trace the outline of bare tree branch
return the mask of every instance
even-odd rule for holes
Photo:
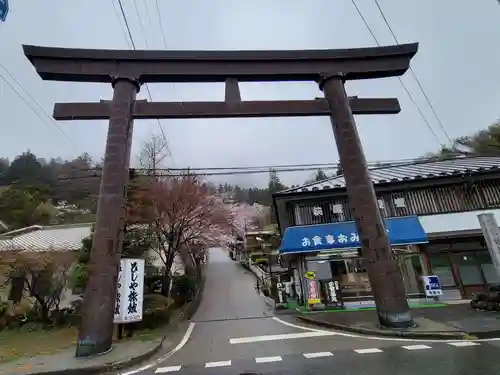
[[[161,166],[161,164],[169,155],[168,146],[163,137],[157,134],[153,134],[150,139],[144,141],[140,148],[139,155],[139,165],[144,169],[150,170],[154,175],[154,171]]]

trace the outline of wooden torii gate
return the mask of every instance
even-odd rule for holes
[[[113,100],[94,103],[59,103],[54,106],[55,119],[109,119],[109,126],[90,263],[90,275],[85,293],[82,320],[76,352],[77,357],[91,356],[109,350],[112,342],[113,318],[125,203],[124,187],[127,182],[132,137],[133,119],[313,116],[330,116],[337,147],[346,182],[350,205],[354,211],[362,248],[381,324],[389,327],[407,327],[413,325],[400,272],[393,258],[389,242],[376,201],[375,193],[354,119],[353,114],[397,113],[400,109],[397,99],[372,99],[348,98],[343,84],[347,80],[369,79],[403,75],[409,67],[410,60],[417,53],[418,43],[393,46],[337,50],[273,51],[132,51],[76,49],[24,46],[24,52],[43,80],[111,83],[114,89]],[[141,84],[156,82],[226,82],[226,100],[222,102],[200,102],[152,103],[135,100]],[[316,81],[324,93],[325,99],[293,101],[242,101],[237,82],[269,82],[273,81]]]

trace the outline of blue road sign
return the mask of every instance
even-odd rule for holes
[[[4,22],[6,19],[7,15],[9,11],[9,5],[8,0],[0,0],[0,20]]]

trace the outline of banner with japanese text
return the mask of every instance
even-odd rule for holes
[[[140,321],[142,320],[143,305],[144,283],[145,263],[144,259],[134,259],[126,258],[121,260],[120,267],[121,271],[119,274],[117,288],[117,297],[115,309],[115,323],[128,323]]]

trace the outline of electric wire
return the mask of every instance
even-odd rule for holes
[[[244,175],[268,173],[272,170],[278,173],[305,172],[317,171],[319,169],[326,171],[332,170],[338,171],[339,162],[334,163],[298,164],[278,165],[256,166],[224,167],[190,168],[163,168],[147,169],[137,168],[136,170],[150,175],[154,175],[158,177],[174,176],[180,176],[187,173],[198,176],[217,176]],[[93,168],[77,169],[69,172],[76,175],[61,176],[56,180],[61,181],[101,177],[102,168],[98,167]],[[399,160],[379,161],[368,162],[368,166],[373,170],[390,167],[404,166],[413,165],[419,162],[419,160],[411,159],[397,159]],[[15,184],[15,180],[6,181],[1,179],[1,185]],[[440,159],[440,161],[457,159],[453,157]],[[420,162],[427,162],[428,160],[422,159]],[[77,175],[75,174],[85,173],[85,175]]]
[[[69,142],[71,147],[78,147],[78,146],[59,125],[47,113],[43,108],[36,100],[28,91],[3,64],[0,63],[0,66],[9,76],[37,106],[41,110],[45,116],[49,118],[55,127],[64,137]],[[54,128],[34,107],[7,79],[4,75],[0,73],[0,77],[9,87],[36,115],[43,123],[53,130]]]
[[[132,47],[136,51],[136,47],[127,18],[122,2],[122,0],[118,0],[119,5],[121,14],[123,18],[128,35],[131,41]],[[163,140],[170,157],[173,157],[170,147],[161,123],[159,119],[156,119]],[[148,96],[151,101],[153,101],[150,89],[147,83],[145,85]],[[136,2],[134,1],[135,6],[140,23],[143,27],[142,21],[139,14]],[[146,43],[147,46],[147,39],[144,32]]]
[[[404,90],[417,110],[420,116],[435,138],[440,147],[444,146],[443,145],[438,136],[425,116],[408,89],[402,80],[401,77],[397,77]],[[381,46],[378,39],[369,25],[366,19],[363,15],[360,9],[354,0],[350,0],[356,9],[357,12],[360,17],[373,38],[377,45]]]
[[[443,132],[446,137],[450,143],[450,145],[453,145],[453,142],[442,122],[426,92],[420,82],[410,63],[409,69],[419,88],[427,102],[432,112]],[[388,28],[396,44],[400,44],[385,14],[380,5],[378,0],[374,0],[380,14]]]

